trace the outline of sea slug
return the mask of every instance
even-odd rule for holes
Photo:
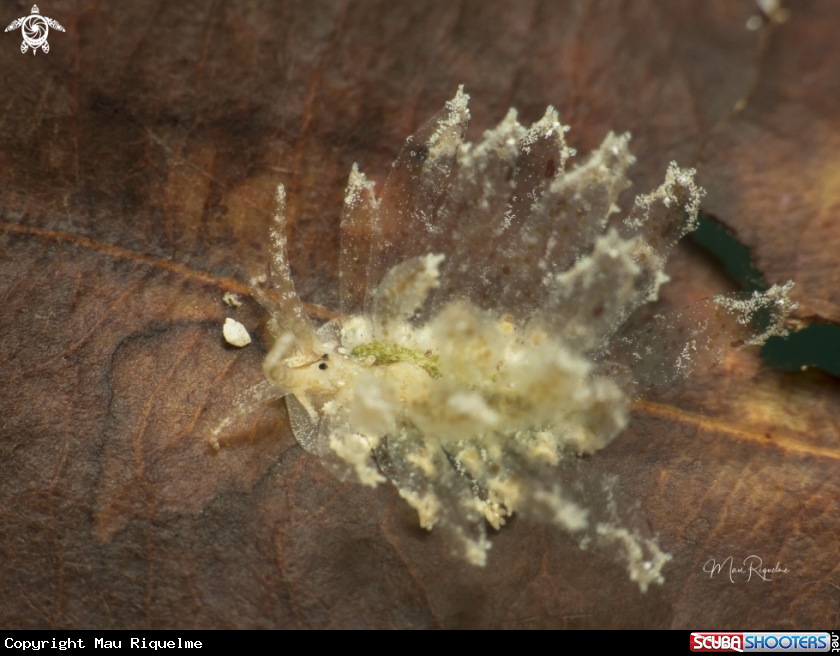
[[[554,109],[526,130],[513,109],[475,145],[463,141],[469,115],[467,95],[461,90],[404,145],[379,196],[355,165],[350,174],[341,226],[340,319],[315,327],[293,287],[286,250],[285,190],[279,186],[271,235],[270,290],[256,285],[253,293],[270,314],[269,330],[274,340],[263,366],[265,381],[237,397],[232,412],[210,436],[215,449],[237,420],[264,403],[284,396],[296,440],[339,476],[372,486],[389,480],[418,513],[421,526],[446,532],[455,551],[475,565],[485,565],[489,546],[485,524],[498,529],[513,512],[564,527],[585,544],[613,545],[641,590],[662,579],[661,569],[668,559],[653,537],[626,521],[614,498],[612,482],[580,475],[579,455],[603,449],[626,427],[632,398],[723,356],[726,350],[760,343],[770,335],[783,333],[785,320],[793,305],[787,296],[792,282],[762,294],[717,296],[633,331],[624,322],[638,307],[657,299],[670,249],[694,226],[703,192],[694,182],[694,171],[671,164],[659,189],[638,198],[626,219],[610,220],[634,159],[628,149],[629,135],[608,134],[600,147],[575,167],[565,168],[573,153]],[[602,496],[601,504],[588,504],[587,486]]]

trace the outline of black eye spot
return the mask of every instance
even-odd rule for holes
[[[328,367],[329,366],[325,363],[321,363],[320,365],[319,363],[319,369],[322,370],[326,370]]]
[[[329,359],[329,355],[325,353],[322,357],[321,359],[323,360],[327,360]]]

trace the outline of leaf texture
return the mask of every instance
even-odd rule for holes
[[[614,475],[674,559],[663,571],[667,582],[642,594],[607,552],[581,549],[565,533],[515,518],[493,535],[487,568],[472,568],[451,557],[440,537],[417,527],[416,517],[391,488],[344,485],[294,442],[284,403],[272,404],[243,421],[241,433],[216,454],[206,440],[239,392],[261,380],[267,318],[247,290],[251,278],[268,272],[268,239],[276,184],[286,185],[290,264],[297,289],[316,321],[338,313],[339,222],[347,176],[354,161],[379,190],[405,140],[464,83],[472,98],[468,139],[475,141],[514,105],[525,125],[538,120],[549,103],[558,109],[569,146],[588,153],[610,132],[632,132],[631,187],[617,199],[624,209],[636,193],[656,187],[669,161],[697,167],[708,196],[703,207],[737,231],[771,283],[793,279],[801,316],[838,321],[835,244],[838,46],[830,31],[839,10],[828,0],[790,4],[787,22],[751,32],[744,25],[759,9],[750,1],[462,2],[104,3],[73,0],[50,12],[66,28],[43,57],[22,57],[13,34],[0,47],[5,93],[0,104],[0,438],[0,616],[3,626],[24,628],[292,627],[591,628],[622,627],[811,628],[835,626],[840,598],[835,542],[840,525],[840,401],[836,379],[813,372],[785,374],[762,369],[755,353],[739,352],[722,365],[636,403],[628,431],[589,461],[599,471]],[[713,260],[679,244],[669,262],[659,313],[733,288]],[[752,553],[790,570],[768,581],[735,579],[703,572],[709,559],[741,561]],[[256,341],[241,351],[225,346],[220,327],[227,315],[243,323]],[[222,302],[224,292],[236,293],[244,304],[235,309]],[[0,2],[7,20],[21,13],[15,2]]]

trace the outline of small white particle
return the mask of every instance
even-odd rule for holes
[[[237,308],[241,306],[242,304],[237,295],[231,292],[226,292],[223,296],[224,303],[231,307]]]
[[[249,282],[250,286],[259,286],[267,281],[267,277],[264,273],[260,275],[251,278]]]
[[[245,327],[237,321],[231,318],[227,318],[223,327],[223,334],[226,341],[230,344],[237,347],[244,347],[251,343],[251,339]]]

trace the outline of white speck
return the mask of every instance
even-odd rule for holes
[[[265,274],[261,274],[261,275],[250,278],[249,284],[252,286],[257,286],[262,284],[267,281],[267,277]]]
[[[245,327],[237,321],[231,318],[227,318],[223,327],[223,334],[226,341],[230,344],[237,347],[244,347],[251,343],[251,339]]]
[[[223,296],[224,303],[231,307],[237,308],[241,306],[242,304],[237,295],[231,292],[226,292]]]
[[[753,15],[747,20],[746,24],[746,28],[751,31],[755,31],[759,29],[762,25],[763,21],[761,17],[757,15]]]

